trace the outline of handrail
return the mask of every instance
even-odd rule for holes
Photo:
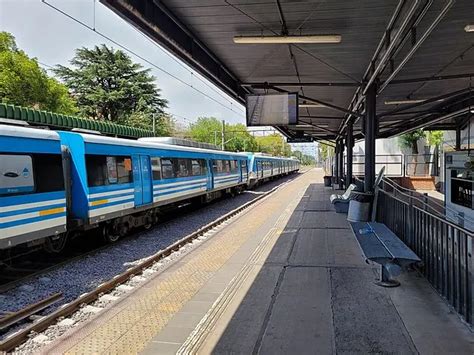
[[[413,193],[421,194],[416,191],[408,189],[397,184],[388,178],[384,178],[382,181],[390,186],[400,194],[413,200],[420,202],[423,206],[428,208],[432,210],[436,214],[441,217],[443,221],[447,221],[446,219],[446,212],[448,211],[458,215],[458,211],[455,210],[439,203],[433,199],[430,199],[431,202],[441,208],[444,212],[444,214],[439,214],[441,213],[428,203],[422,199],[413,195]],[[474,223],[474,219],[467,216],[458,216],[464,221],[468,221]],[[408,194],[404,192],[400,190],[402,189],[411,192]],[[386,193],[390,193],[382,189],[380,190]],[[464,228],[457,224],[453,224],[461,228]],[[400,201],[405,203],[407,202],[397,199]],[[418,208],[419,210],[418,206],[413,206]],[[431,214],[431,213],[425,210],[425,211]]]
[[[438,220],[443,223],[445,223],[450,226],[461,231],[462,232],[466,234],[470,237],[474,237],[474,232],[468,230],[461,226],[446,219],[441,216],[432,213],[419,207],[420,206],[413,205],[414,208],[421,212],[425,213],[431,217],[432,217]],[[380,191],[394,199],[406,205],[409,205],[409,203],[389,193],[388,191],[380,190]]]

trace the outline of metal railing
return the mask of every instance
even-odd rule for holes
[[[391,186],[385,178],[377,195],[376,220],[385,224],[409,247],[422,259],[423,264],[420,270],[432,285],[469,324],[473,325],[473,251],[474,233],[453,223],[448,220],[432,207],[425,205],[423,200],[399,190],[388,191],[384,186]]]

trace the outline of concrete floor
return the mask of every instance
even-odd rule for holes
[[[376,267],[365,263],[344,215],[336,214],[328,201],[332,190],[322,186],[322,170],[315,168],[260,202],[205,243],[186,255],[157,277],[80,330],[68,336],[67,346],[53,345],[51,353],[75,353],[93,347],[95,352],[159,354],[189,353],[210,354],[321,354],[370,353],[429,354],[442,353],[473,354],[473,334],[448,307],[425,280],[415,272],[405,274],[400,278],[401,286],[393,289],[382,288],[374,284],[378,271]],[[98,337],[106,331],[113,339],[107,339],[107,345],[97,348]],[[131,311],[137,317],[132,321],[121,315]]]

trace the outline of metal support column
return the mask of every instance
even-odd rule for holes
[[[336,184],[339,178],[339,165],[338,161],[339,157],[339,142],[337,139],[336,142],[334,154],[334,181]]]
[[[339,166],[338,170],[339,172],[339,178],[338,183],[340,188],[342,188],[342,181],[344,178],[344,143],[342,139],[340,140],[339,151],[339,160],[338,158]]]
[[[455,134],[456,132],[455,143],[455,150],[461,150],[461,129],[458,125],[456,128]]]
[[[371,84],[368,89],[366,95],[366,101],[365,132],[365,165],[364,188],[365,192],[373,191],[375,180],[375,157],[376,159],[375,145],[377,128],[376,105],[376,84]]]
[[[346,180],[346,188],[352,183],[353,167],[353,148],[354,144],[353,131],[353,122],[354,121],[350,120],[347,125],[346,130],[346,145],[347,151]]]

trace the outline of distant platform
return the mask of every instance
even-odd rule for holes
[[[45,349],[45,353],[82,353],[161,354],[188,353],[210,354],[314,354],[379,353],[413,354],[442,353],[473,354],[473,335],[467,327],[433,289],[425,279],[415,272],[406,273],[400,278],[401,287],[388,289],[374,285],[379,269],[365,263],[345,216],[335,213],[328,199],[333,190],[323,187],[323,173],[321,169],[314,169],[289,183],[245,212],[211,238],[172,263],[169,267],[143,286],[117,301],[88,322],[64,335]]]

